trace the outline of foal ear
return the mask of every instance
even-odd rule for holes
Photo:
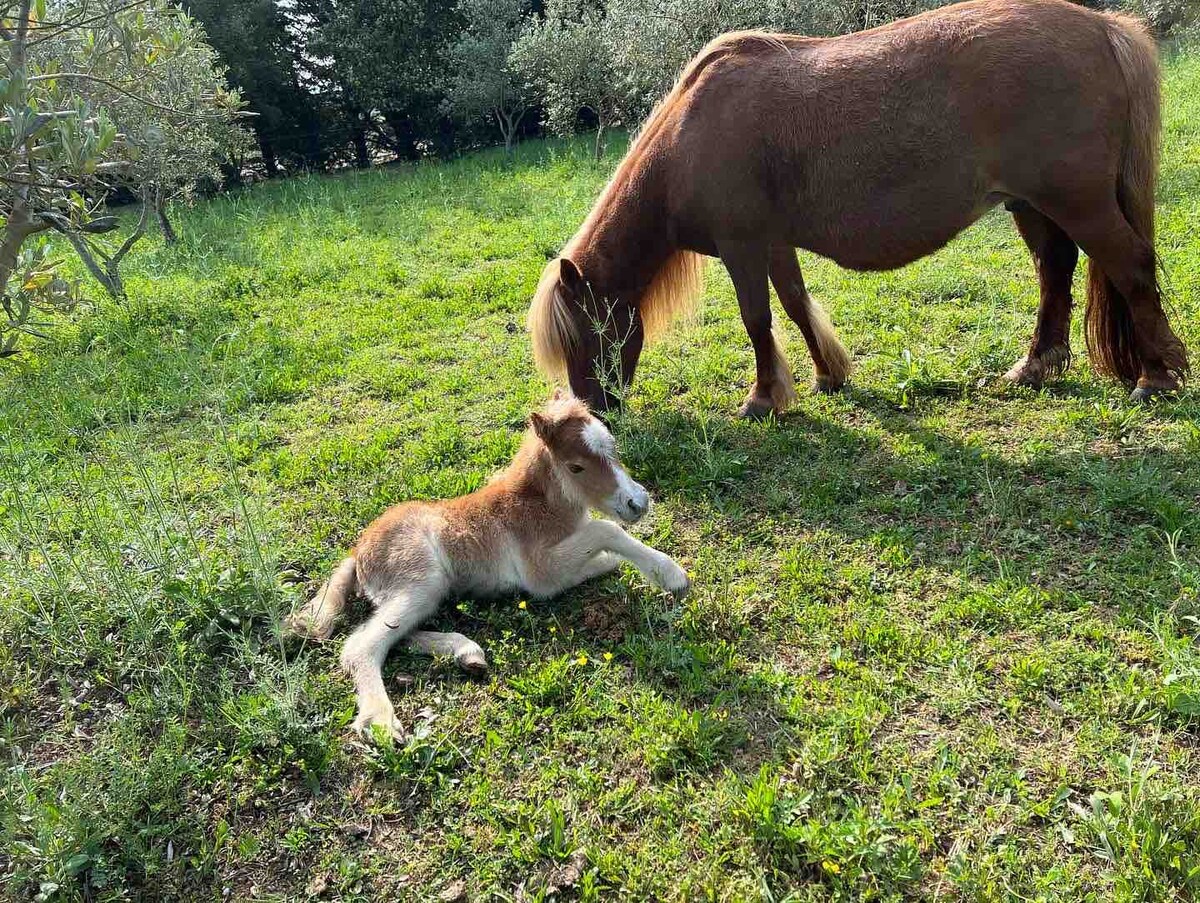
[[[529,424],[538,438],[544,443],[549,444],[554,434],[556,425],[554,421],[540,412],[532,412],[529,418]]]
[[[560,259],[560,265],[559,280],[562,285],[573,292],[578,292],[583,288],[584,282],[582,275],[576,265],[568,258],[564,257]]]

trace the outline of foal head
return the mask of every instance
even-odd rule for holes
[[[530,425],[537,438],[546,448],[556,475],[565,491],[589,507],[630,523],[639,520],[650,509],[648,492],[629,476],[618,459],[614,438],[604,423],[592,415],[582,402],[556,391],[553,401],[542,411],[533,413],[530,418]]]

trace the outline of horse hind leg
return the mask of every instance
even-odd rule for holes
[[[823,392],[837,391],[845,384],[851,369],[850,357],[838,339],[824,310],[809,294],[806,288],[795,250],[782,244],[771,247],[770,260],[770,279],[788,316],[801,330],[813,361],[814,389]]]
[[[768,269],[768,246],[760,243],[746,242],[721,242],[717,248],[734,285],[743,322],[755,353],[756,369],[755,382],[739,411],[740,416],[752,419],[762,419],[773,413],[780,414],[796,400],[792,372],[778,337],[772,329],[772,320],[769,302]]]
[[[1016,225],[1034,260],[1040,282],[1040,301],[1036,325],[1028,353],[1014,364],[1004,377],[1015,384],[1038,388],[1047,380],[1059,376],[1069,368],[1072,359],[1069,336],[1072,307],[1071,284],[1078,258],[1078,246],[1055,222],[1022,200],[1010,206]]]
[[[1187,351],[1167,320],[1158,286],[1155,254],[1152,244],[1135,230],[1113,197],[1107,195],[1091,206],[1067,212],[1058,220],[1090,259],[1087,328],[1090,352],[1095,368],[1135,384],[1132,400],[1146,400],[1159,393],[1175,391],[1188,371]]]

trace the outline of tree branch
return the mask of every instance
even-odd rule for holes
[[[93,74],[80,72],[59,72],[34,76],[27,79],[28,83],[32,83],[65,79],[71,79],[95,82],[104,85],[114,91],[152,108],[175,115],[197,118],[206,118],[194,112],[176,109],[141,96],[110,80]]]

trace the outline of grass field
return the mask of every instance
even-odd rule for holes
[[[147,245],[134,255],[128,306],[98,302],[1,375],[0,437],[0,897],[7,899],[245,899],[1190,900],[1200,891],[1200,407],[1196,392],[1144,409],[1082,362],[1044,393],[1010,389],[996,379],[1026,347],[1038,295],[1030,261],[1006,214],[996,211],[938,255],[898,272],[862,277],[806,256],[806,275],[856,358],[852,389],[835,397],[808,396],[779,424],[735,420],[753,365],[727,277],[712,267],[703,315],[649,351],[619,431],[627,465],[656,497],[656,513],[637,532],[694,572],[695,592],[674,604],[628,570],[549,603],[465,600],[437,620],[482,642],[494,666],[489,681],[472,683],[448,664],[397,651],[389,661],[389,683],[412,740],[368,747],[348,734],[354,695],[336,668],[337,648],[286,645],[276,628],[384,505],[478,488],[517,446],[522,420],[548,389],[533,372],[523,314],[543,264],[579,224],[621,149],[594,166],[585,141],[530,145],[444,164],[277,182],[180,212],[180,246]],[[1200,55],[1169,62],[1159,238],[1181,335],[1200,354]],[[808,368],[798,332],[787,324],[797,371]]]

